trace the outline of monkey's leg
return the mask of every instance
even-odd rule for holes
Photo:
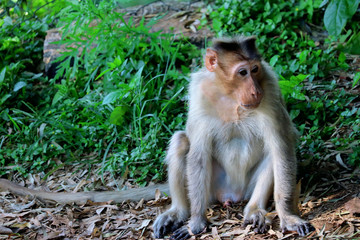
[[[293,199],[299,195],[296,192],[296,163],[297,163],[295,151],[295,140],[290,119],[285,109],[282,109],[282,113],[277,114],[281,116],[282,122],[276,125],[283,127],[277,131],[272,131],[268,136],[267,148],[272,159],[274,172],[274,198],[276,206],[276,210],[280,219],[280,224],[283,231],[297,231],[300,236],[304,236],[315,229],[308,221],[306,221],[300,218],[297,213],[297,199]]]
[[[297,215],[297,208],[296,203],[299,202],[293,199],[298,195],[295,193],[296,181],[296,163],[295,152],[289,156],[289,154],[285,157],[280,155],[278,159],[274,159],[274,198],[276,205],[276,209],[280,219],[280,224],[283,231],[297,231],[300,236],[305,236],[310,232],[314,230],[314,228],[309,222],[302,219]],[[290,151],[288,148],[288,152]]]
[[[266,232],[269,228],[271,221],[269,218],[266,218],[267,211],[265,209],[273,188],[273,182],[274,180],[272,163],[270,157],[265,157],[256,170],[250,181],[250,186],[254,186],[252,194],[249,201],[244,210],[244,226],[251,224],[255,231],[262,233]]]
[[[182,226],[189,216],[189,206],[187,194],[186,183],[186,155],[189,149],[189,141],[184,131],[180,131],[175,133],[171,139],[168,152],[166,158],[168,165],[168,178],[170,190],[170,193],[172,201],[171,208],[162,214],[158,216],[153,226],[154,232],[156,238],[162,238],[169,233],[170,233]]]
[[[187,174],[189,197],[191,208],[191,217],[188,225],[178,229],[172,236],[172,239],[181,240],[189,238],[190,234],[188,230],[188,226],[190,228],[192,234],[196,235],[202,232],[206,229],[207,224],[206,211],[211,194],[211,186],[212,171],[211,152],[209,149],[211,145],[211,139],[202,137],[196,144],[191,143],[190,149],[187,158]]]

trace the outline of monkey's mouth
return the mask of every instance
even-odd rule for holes
[[[241,107],[245,109],[253,109],[257,108],[260,104],[261,103],[260,101],[255,103],[250,104],[246,104],[240,103]]]

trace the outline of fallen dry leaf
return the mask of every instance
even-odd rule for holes
[[[220,240],[220,235],[219,237],[218,231],[216,227],[212,227],[212,235],[213,239],[218,240]]]
[[[6,227],[0,226],[0,234],[12,234],[13,232],[11,229]]]
[[[354,216],[359,216],[360,214],[360,198],[354,198],[345,203],[345,209],[346,209]]]
[[[158,201],[160,199],[161,195],[161,191],[158,189],[156,189],[155,192],[155,201]]]
[[[140,230],[147,227],[150,223],[151,221],[151,219],[147,219],[143,220],[140,227],[135,230]]]

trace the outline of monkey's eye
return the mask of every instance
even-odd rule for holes
[[[240,69],[239,72],[240,75],[245,76],[247,75],[247,70],[243,69]]]
[[[257,65],[256,64],[252,70],[253,74],[254,73],[258,72],[258,68],[259,69]]]

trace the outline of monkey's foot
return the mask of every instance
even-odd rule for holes
[[[169,210],[159,216],[158,216],[153,225],[154,235],[155,233],[155,238],[162,238],[166,235],[173,232],[183,226],[184,222],[182,219],[186,219],[186,217],[182,218],[178,216],[181,215],[174,211]]]
[[[295,215],[289,215],[291,216],[287,216],[281,220],[281,227],[283,232],[290,231],[297,231],[300,236],[305,236],[309,233],[315,230],[315,228],[308,222]]]
[[[244,220],[243,227],[248,226],[246,225],[252,224],[252,227],[256,233],[264,233],[268,231],[270,227],[271,223],[271,219],[267,217],[266,218],[267,211],[263,209],[256,208],[256,209],[251,210],[245,215]]]

